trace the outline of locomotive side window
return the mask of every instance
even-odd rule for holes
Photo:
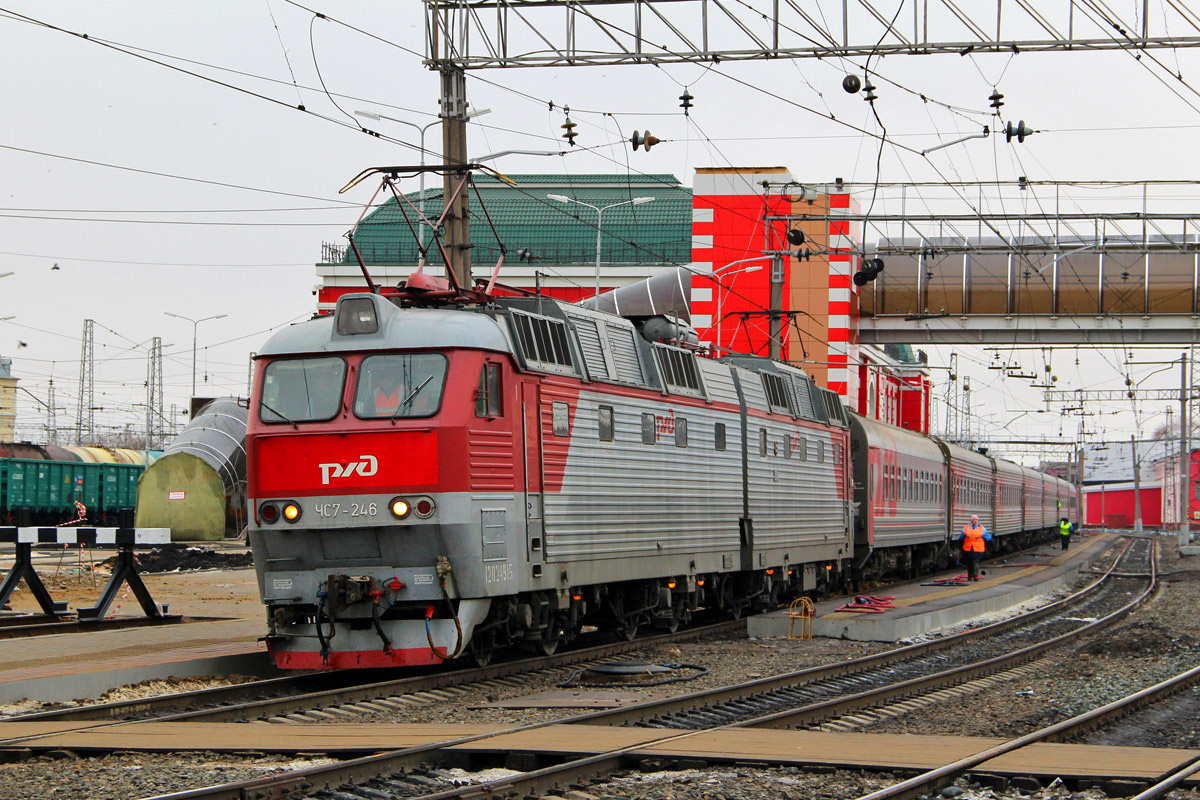
[[[643,444],[655,445],[656,437],[656,422],[654,413],[643,413],[641,418],[642,422],[642,440]]]
[[[764,428],[760,428],[760,437],[759,435],[760,443],[760,457],[767,457],[768,437],[767,430]]]
[[[498,363],[484,363],[481,369],[479,381],[475,396],[475,417],[502,416],[502,398],[501,367]]]
[[[610,442],[614,441],[613,408],[610,406],[599,406],[598,411],[598,436],[600,441]]]
[[[354,409],[356,416],[365,419],[419,418],[432,416],[439,411],[447,370],[447,358],[439,353],[375,354],[364,359],[359,370]]]
[[[716,451],[726,451],[726,427],[724,423],[716,423],[714,431],[715,447]]]
[[[684,418],[677,418],[675,421],[675,440],[676,446],[685,448],[688,446],[687,425],[687,420]]]
[[[784,436],[784,459],[792,459],[792,438],[790,434]]]
[[[807,461],[808,457],[808,442],[807,438],[801,437],[799,442],[800,446],[800,460]]]
[[[346,368],[345,361],[339,357],[281,359],[272,361],[265,367],[259,413],[260,420],[267,424],[325,421],[333,418],[340,411]]]

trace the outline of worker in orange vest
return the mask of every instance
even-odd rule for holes
[[[984,556],[987,542],[992,540],[992,536],[985,526],[981,524],[978,515],[972,515],[969,523],[965,525],[960,536],[962,544],[962,556],[966,563],[969,580],[974,581],[978,580],[977,569],[978,563]]]

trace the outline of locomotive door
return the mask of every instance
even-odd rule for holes
[[[544,560],[543,501],[542,495],[543,487],[542,432],[540,402],[540,387],[535,383],[522,383],[521,389],[524,490],[526,530],[527,561],[532,564],[539,564]]]

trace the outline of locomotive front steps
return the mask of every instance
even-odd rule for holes
[[[1080,571],[1087,568],[1115,538],[1116,534],[1106,533],[1083,539],[1073,536],[1073,545],[1066,553],[1048,545],[1003,559],[991,559],[982,563],[984,573],[977,582],[966,585],[927,586],[923,584],[963,574],[961,569],[863,593],[895,595],[894,608],[871,614],[839,611],[852,597],[838,597],[817,602],[812,635],[861,641],[895,642],[969,621],[1069,587]],[[786,608],[747,618],[747,631],[751,638],[789,638],[789,613]],[[792,623],[793,635],[800,626]]]

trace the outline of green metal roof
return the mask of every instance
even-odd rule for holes
[[[691,261],[691,222],[692,192],[671,175],[554,175],[522,174],[506,176],[518,184],[514,187],[490,175],[477,176],[470,200],[472,259],[477,265],[496,261],[501,243],[506,247],[509,261],[516,260],[518,249],[529,248],[540,262],[559,265],[594,264],[596,249],[596,212],[584,206],[548,200],[547,194],[559,194],[601,207],[640,197],[655,197],[655,202],[611,208],[602,214],[602,261],[607,264],[679,264]],[[394,197],[366,216],[353,234],[367,265],[417,264],[417,244]],[[441,210],[443,193],[438,179],[436,187],[426,186],[426,215],[436,219]],[[340,263],[358,263],[348,249]],[[419,206],[419,191],[404,195]],[[414,228],[418,225],[412,209],[405,207]],[[497,231],[494,235],[483,212],[484,207]],[[435,250],[431,250],[429,262],[439,261]]]

